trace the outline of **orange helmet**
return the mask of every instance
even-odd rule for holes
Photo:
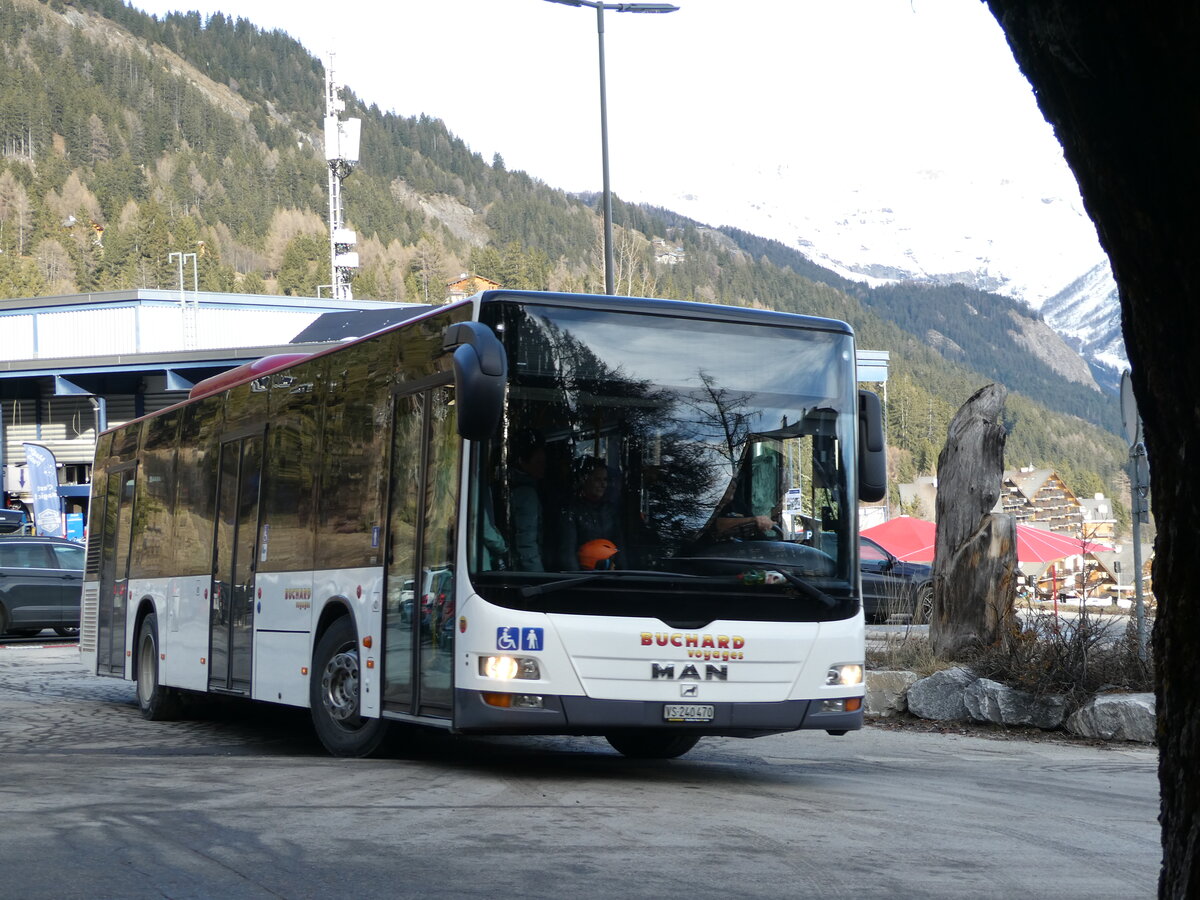
[[[577,556],[581,567],[586,570],[607,569],[612,568],[611,558],[619,551],[614,543],[606,539],[596,539],[587,542],[580,546]]]

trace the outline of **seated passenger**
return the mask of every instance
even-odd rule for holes
[[[589,456],[580,460],[576,468],[576,493],[564,512],[560,542],[560,560],[564,569],[576,569],[584,567],[579,554],[582,547],[589,542],[604,539],[617,547],[621,545],[617,512],[606,496],[608,488],[608,468],[605,460]]]
[[[585,543],[579,548],[577,555],[580,568],[587,570],[602,571],[614,568],[613,560],[618,552],[617,546],[607,539],[596,539]]]
[[[511,476],[510,508],[513,525],[513,547],[516,570],[540,572],[545,570],[541,550],[543,533],[542,506],[538,486],[546,472],[546,453],[544,440],[538,432],[527,430],[519,434],[513,453],[515,461]]]

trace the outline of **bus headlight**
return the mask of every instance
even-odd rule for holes
[[[827,672],[825,684],[829,686],[849,686],[861,684],[863,680],[863,666],[859,664],[838,664],[830,667]]]
[[[526,680],[535,680],[540,679],[540,669],[536,658],[503,656],[485,656],[479,658],[479,674],[484,677],[505,681],[517,679]]]

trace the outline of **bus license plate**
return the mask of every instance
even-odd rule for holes
[[[710,722],[714,717],[714,705],[684,704],[665,704],[664,709],[664,721],[673,722]]]

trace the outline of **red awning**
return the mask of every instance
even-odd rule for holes
[[[879,525],[862,530],[861,534],[873,540],[902,560],[910,561],[931,562],[934,556],[936,533],[935,523],[908,516],[899,516]],[[1017,524],[1017,557],[1019,562],[1038,563],[1052,562],[1072,556],[1111,550],[1108,546],[1024,524]]]
[[[871,539],[902,560],[928,562],[933,560],[936,529],[935,523],[909,516],[898,516],[878,525],[862,530],[860,534]]]
[[[1031,562],[1044,563],[1056,561],[1071,556],[1113,550],[1109,546],[1100,544],[1058,532],[1053,532],[1030,525],[1017,524],[1017,553],[1019,562]]]

